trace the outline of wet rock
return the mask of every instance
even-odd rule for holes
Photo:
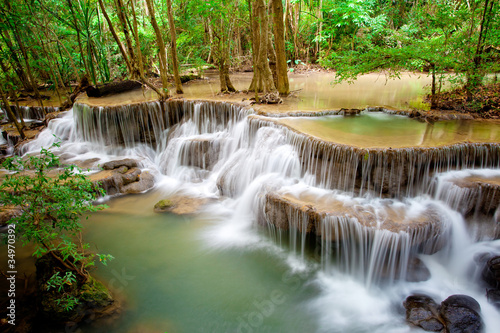
[[[486,289],[486,295],[489,302],[499,309],[500,309],[500,255],[497,253],[484,253],[479,255],[475,258],[480,270],[481,274],[482,283]]]
[[[420,259],[415,257],[415,258],[410,259],[409,263],[408,264],[408,270],[406,276],[406,281],[411,282],[417,282],[426,281],[431,278],[431,274],[429,270],[425,264]]]
[[[86,90],[88,97],[102,97],[108,95],[116,94],[137,89],[141,88],[143,86],[140,82],[132,80],[127,80],[123,81],[113,82],[105,85],[97,86],[90,86],[86,87]]]
[[[341,108],[340,111],[344,116],[353,116],[357,115],[362,111],[359,109],[351,109]]]
[[[191,197],[193,196],[178,194],[180,195],[173,195],[156,203],[154,207],[154,212],[159,213],[170,212],[179,215],[191,215],[197,213],[202,207],[204,205],[212,200],[209,198]]]
[[[125,185],[122,189],[122,193],[126,194],[130,194],[141,193],[146,191],[154,187],[154,182],[155,178],[153,174],[152,174],[148,171],[144,171],[137,176],[137,180],[128,184]]]
[[[441,305],[440,313],[445,323],[446,327],[448,333],[478,333],[483,331],[483,325],[480,314],[480,304],[473,298],[466,295],[452,295],[442,302]]]
[[[372,178],[373,185],[376,192],[384,194],[390,194],[401,193],[406,187],[408,183],[408,165],[393,164],[389,163],[388,165],[382,166],[378,166],[373,169]]]
[[[212,170],[216,163],[218,162],[221,144],[221,139],[210,139],[212,138],[204,139],[199,138],[191,140],[184,143],[182,155],[185,159],[185,165],[192,166],[207,170]]]
[[[454,204],[459,207],[461,212],[465,215],[470,215],[479,212],[492,216],[500,206],[500,178],[485,178],[474,176],[455,179],[452,181],[453,185],[461,190],[456,199],[460,201]]]
[[[102,165],[103,170],[111,170],[124,166],[130,169],[130,168],[134,168],[138,166],[138,164],[136,160],[130,159],[124,159],[120,160],[116,160],[107,162]]]
[[[484,267],[482,271],[482,276],[483,280],[487,285],[489,287],[495,289],[500,289],[500,255],[489,254],[489,257],[484,258],[482,261],[484,261]]]
[[[403,304],[406,310],[406,319],[410,324],[428,331],[435,332],[440,332],[445,328],[440,317],[439,306],[431,297],[424,295],[413,295],[408,297]]]
[[[140,193],[146,191],[154,186],[154,175],[147,171],[143,172],[137,168],[126,169],[123,165],[114,170],[105,170],[89,176],[90,180],[105,191],[107,195],[125,194]]]
[[[394,205],[391,200],[383,201],[377,209],[371,204],[362,200],[346,200],[344,196],[335,192],[322,192],[318,193],[304,189],[297,194],[290,192],[280,191],[266,193],[263,217],[259,220],[262,225],[271,224],[281,230],[287,230],[291,227],[295,228],[301,232],[314,233],[322,238],[336,242],[343,241],[354,241],[356,237],[350,230],[355,230],[370,240],[380,229],[394,234],[395,242],[387,245],[396,250],[405,242],[396,241],[399,233],[409,233],[410,237],[411,247],[419,252],[431,254],[442,248],[450,230],[442,224],[441,218],[436,209],[432,207],[421,211],[418,215],[414,214],[410,219],[408,215],[408,207],[401,205]],[[325,217],[329,220],[329,227],[325,227]]]

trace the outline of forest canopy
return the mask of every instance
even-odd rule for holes
[[[177,93],[183,93],[179,75],[186,69],[212,65],[219,69],[222,91],[234,91],[228,75],[230,69],[252,68],[255,76],[249,91],[278,92],[285,95],[289,92],[287,74],[294,65],[301,63],[316,64],[336,71],[336,80],[352,80],[359,74],[384,69],[396,75],[403,70],[430,72],[433,76],[451,72],[461,74],[456,78],[466,89],[473,89],[482,83],[485,74],[500,71],[500,18],[498,0],[433,0],[429,1],[345,0],[83,0],[0,0],[0,39],[1,91],[12,98],[21,88],[39,98],[38,86],[45,84],[63,96],[86,75],[92,85],[128,78],[147,84],[152,77],[161,77],[162,87],[156,92],[167,95],[167,81],[174,81]]]

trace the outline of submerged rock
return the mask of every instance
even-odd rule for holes
[[[20,208],[19,207],[9,206],[0,206],[0,227],[1,227],[5,225],[13,218],[19,216],[22,212]]]
[[[203,205],[207,204],[212,199],[208,198],[193,197],[188,195],[173,195],[156,203],[154,207],[154,212],[159,213],[170,212],[179,215],[191,215],[197,213],[201,209]]]

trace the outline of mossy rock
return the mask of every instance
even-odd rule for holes
[[[162,212],[167,211],[173,208],[174,207],[174,203],[171,200],[167,199],[163,199],[156,203],[154,207],[155,212]]]
[[[179,215],[193,215],[199,212],[202,207],[206,204],[213,200],[209,198],[199,197],[195,197],[187,195],[180,194],[176,194],[169,197],[169,198],[161,200],[154,205],[154,211],[158,213],[162,213],[167,212]]]
[[[56,323],[63,323],[70,322],[77,323],[90,316],[93,318],[98,318],[110,313],[114,312],[112,308],[116,308],[118,305],[114,300],[109,291],[102,283],[90,276],[85,282],[77,281],[70,285],[65,285],[63,291],[60,292],[56,289],[47,290],[47,283],[51,276],[57,272],[63,275],[66,273],[65,268],[48,253],[36,261],[37,274],[37,291],[40,307],[41,315],[49,321]],[[78,300],[78,304],[69,309],[66,305],[65,301],[60,301],[65,296]]]

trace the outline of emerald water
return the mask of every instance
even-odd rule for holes
[[[315,270],[305,270],[294,271],[286,263],[287,254],[268,241],[258,242],[247,248],[239,247],[228,250],[218,248],[207,236],[214,227],[210,217],[186,218],[168,214],[153,213],[153,205],[161,197],[160,192],[154,191],[146,194],[115,198],[108,202],[109,209],[91,216],[86,229],[86,236],[89,241],[99,244],[99,251],[112,254],[117,258],[106,267],[101,266],[97,272],[99,277],[124,298],[124,312],[118,320],[111,325],[86,327],[86,332],[214,332],[247,332],[253,330],[260,332],[303,332],[317,329],[317,325],[307,310],[307,302],[320,291],[304,282],[312,279]]]
[[[403,116],[393,115],[380,112],[363,112],[359,115],[353,116],[295,117],[284,118],[279,121],[296,129],[328,141],[365,148],[385,148],[390,147],[394,148],[409,147],[434,147],[466,142],[500,142],[500,121],[453,120],[431,123],[419,121]]]

